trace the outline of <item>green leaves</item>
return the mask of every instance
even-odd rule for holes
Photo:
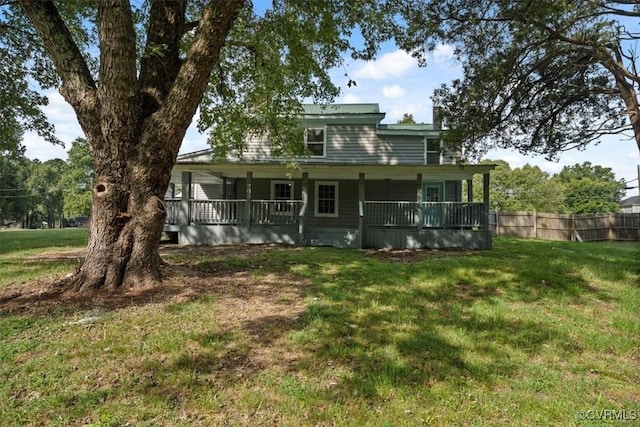
[[[567,166],[557,175],[557,179],[563,183],[565,200],[565,204],[568,210],[578,214],[618,212],[620,201],[624,195],[625,182],[615,180],[615,175],[610,168],[597,165],[592,165],[589,161],[582,164],[576,164],[572,166]]]
[[[371,58],[377,50],[379,43],[391,37],[389,18],[389,7],[396,2],[306,1],[292,1],[282,0],[273,2],[273,6],[260,15],[248,6],[237,21],[221,58],[211,76],[208,93],[204,96],[199,124],[200,129],[210,131],[210,141],[219,157],[223,157],[231,150],[242,151],[245,137],[266,134],[270,135],[271,152],[275,155],[293,156],[301,154],[304,148],[300,137],[302,130],[296,118],[301,111],[301,103],[310,99],[314,102],[330,103],[340,92],[335,82],[330,81],[329,70],[341,65],[346,55],[362,58]],[[362,45],[353,45],[350,37],[357,26],[365,37]],[[347,77],[347,85],[357,84]]]
[[[615,180],[615,175],[610,168],[592,164],[588,162],[564,167],[561,172],[552,176],[542,170],[537,166],[525,165],[520,168],[511,168],[507,162],[500,160],[485,160],[481,163],[495,163],[498,167],[491,173],[490,196],[491,207],[506,211],[535,211],[547,213],[572,213],[581,214],[619,212],[619,203],[624,194],[624,182]],[[474,195],[482,195],[481,180],[477,179],[474,183]]]
[[[92,194],[92,190],[94,175],[93,164],[87,142],[84,138],[78,138],[72,142],[72,146],[68,153],[69,157],[66,168],[60,178],[60,182],[63,190],[63,213],[65,218],[73,218],[79,216],[89,216],[91,212]]]
[[[625,108],[634,111],[630,98],[637,99],[635,92],[630,97],[620,91],[619,78],[637,88],[638,77],[632,65],[635,53],[631,51],[623,64],[611,65],[612,58],[622,47],[624,37],[638,38],[634,35],[624,35],[622,31],[622,14],[608,8],[619,6],[612,2],[595,2],[586,0],[521,2],[501,1],[446,0],[422,6],[430,21],[440,29],[431,33],[417,31],[411,21],[407,21],[408,32],[414,31],[416,46],[422,40],[455,44],[464,72],[464,78],[441,87],[433,95],[434,104],[442,107],[446,125],[452,130],[449,144],[462,146],[470,158],[481,156],[490,148],[514,148],[523,153],[538,153],[553,158],[560,152],[585,145],[608,133],[616,133],[629,128]]]

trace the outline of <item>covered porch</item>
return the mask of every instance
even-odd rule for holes
[[[490,165],[372,166],[338,165],[304,165],[288,174],[283,165],[263,164],[240,165],[239,164],[189,165],[188,170],[176,171],[166,202],[167,215],[165,232],[175,234],[180,244],[206,244],[279,243],[316,246],[395,248],[437,248],[486,249],[491,247],[491,235],[488,222],[488,194]],[[472,179],[477,173],[483,177],[482,202],[474,201]],[[335,206],[327,206],[333,196]]]

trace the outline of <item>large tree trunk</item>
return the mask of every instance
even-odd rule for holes
[[[95,82],[76,44],[52,1],[19,0],[21,5],[40,36],[63,82],[60,92],[74,109],[87,138],[94,164],[96,181],[94,187],[87,256],[81,268],[71,281],[74,290],[84,291],[98,289],[116,290],[126,287],[145,287],[157,284],[161,281],[160,269],[159,242],[166,215],[164,197],[180,145],[205,90],[211,70],[218,60],[220,52],[245,0],[211,0],[204,8],[194,36],[185,57],[181,59],[181,46],[185,28],[186,1],[151,0],[146,44],[149,53],[141,58],[138,73],[136,40],[130,6],[127,0],[98,0],[98,35],[100,43],[100,84]]]
[[[81,268],[74,279],[74,289],[82,291],[103,288],[115,290],[122,286],[133,287],[147,287],[156,285],[161,281],[160,270],[161,261],[158,251],[159,242],[165,218],[165,205],[163,199],[167,184],[149,182],[148,176],[164,177],[167,182],[171,172],[170,166],[159,170],[150,157],[147,164],[135,168],[135,174],[130,167],[115,176],[98,176],[93,189],[93,202],[87,255]]]

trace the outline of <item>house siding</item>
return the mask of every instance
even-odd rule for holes
[[[349,163],[382,164],[424,164],[424,138],[418,136],[414,137],[400,136],[395,137],[383,136],[377,136],[375,125],[329,125],[327,129],[327,159]]]
[[[215,199],[221,198],[222,194],[222,188],[220,184],[200,183],[194,183],[192,190],[191,198],[198,200]]]
[[[307,221],[308,227],[318,227],[337,228],[346,227],[350,228],[354,227],[357,228],[359,219],[358,198],[358,181],[354,180],[339,180],[338,183],[338,217],[321,217],[315,216],[315,180],[309,180],[309,216]],[[318,180],[323,182],[328,180]]]
[[[365,182],[365,200],[370,201],[415,201],[417,196],[417,180],[406,181],[386,179],[388,180],[370,180]]]
[[[413,164],[417,165],[425,164],[425,141],[423,136],[401,135],[378,135],[376,125],[334,125],[326,124],[325,129],[326,155],[323,159],[332,162],[363,164]],[[270,146],[267,137],[253,137],[247,140],[241,157],[242,161],[254,161],[272,158]],[[452,153],[446,152],[443,157],[443,164],[451,164],[455,163]],[[322,159],[317,160],[321,163]]]
[[[241,159],[250,161],[268,158],[272,158],[271,152],[271,148],[267,138],[263,137],[252,136],[246,141],[244,149],[240,157]]]
[[[417,189],[415,180],[369,180],[365,181],[365,201],[409,201],[416,200]],[[311,225],[341,226],[345,224],[340,220],[345,216],[358,211],[359,183],[355,180],[339,180],[338,185],[338,218],[317,217]],[[252,200],[271,200],[271,181],[286,181],[286,179],[252,179]],[[462,182],[458,181],[444,181],[444,201],[461,201]],[[237,179],[235,189],[237,199],[246,199],[246,179]],[[315,205],[315,180],[309,180],[309,210],[312,215]],[[294,200],[302,200],[302,181],[294,178]],[[347,218],[349,226],[357,223],[357,213]],[[220,185],[216,189],[220,192]],[[328,181],[323,179],[318,181]]]
[[[272,179],[252,179],[252,200],[271,200],[271,181],[292,181],[294,184],[294,200],[301,200],[301,193],[302,183],[300,179],[288,180],[284,178]],[[237,199],[245,199],[247,192],[247,178],[236,179],[236,185],[235,190]]]
[[[444,196],[444,201],[448,201],[455,202],[461,201],[462,193],[462,187],[460,181],[445,181]]]

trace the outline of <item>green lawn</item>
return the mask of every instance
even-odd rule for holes
[[[189,284],[197,276],[211,277],[188,291],[136,295],[114,307],[97,303],[84,307],[62,303],[47,310],[0,314],[0,425],[85,425],[102,426],[149,425],[338,425],[342,426],[465,425],[598,425],[626,420],[628,426],[640,421],[640,248],[637,244],[549,242],[496,238],[493,250],[473,252],[379,252],[313,248],[222,249],[210,252],[167,251],[164,260],[184,273],[175,283]],[[30,262],[18,235],[10,250],[0,232],[0,277],[26,270],[25,277],[35,277]],[[21,281],[5,280],[4,286],[14,286]],[[75,245],[87,238],[77,235]]]
[[[87,244],[87,228],[68,228],[66,229],[22,230],[0,231],[0,289],[10,283],[39,279],[49,277],[56,277],[69,272],[79,265],[81,260],[72,258],[62,259],[45,259],[37,256],[43,252],[48,252],[74,248],[81,248]]]

